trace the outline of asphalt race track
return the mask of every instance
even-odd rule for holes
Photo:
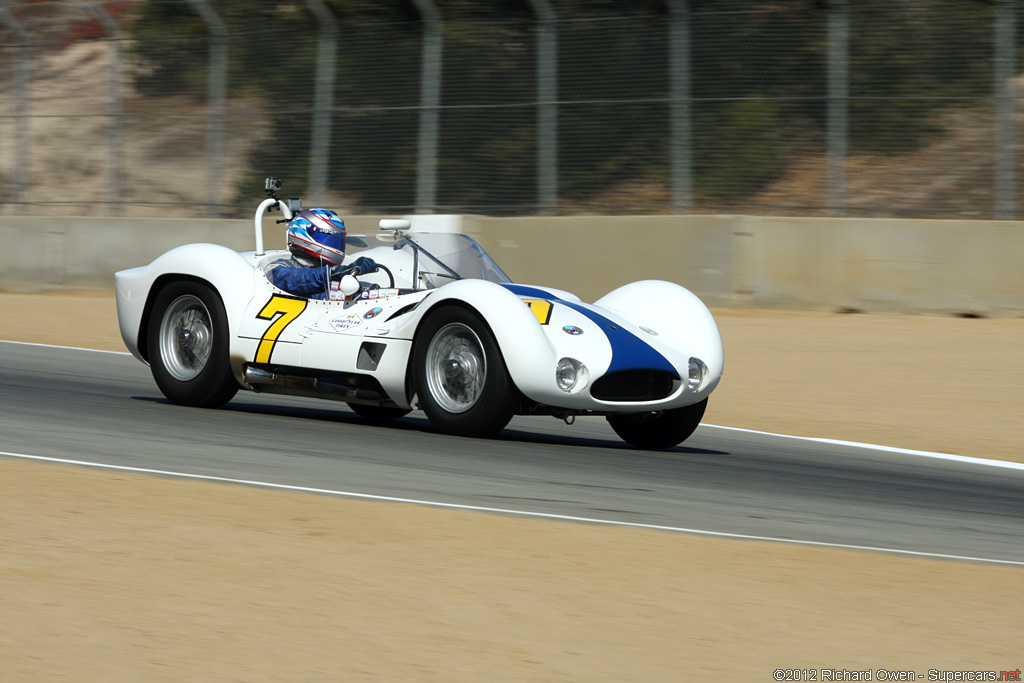
[[[516,418],[496,440],[462,439],[436,434],[420,412],[386,425],[371,425],[339,403],[240,392],[227,407],[217,410],[190,409],[168,404],[152,381],[149,369],[128,355],[0,342],[0,451],[184,473],[442,503],[733,534],[890,549],[1024,563],[1024,470],[705,427],[673,451],[651,453],[634,450],[622,443],[601,418],[579,419],[572,427],[552,418]]]

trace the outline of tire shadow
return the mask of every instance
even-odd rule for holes
[[[631,451],[641,454],[675,453],[709,455],[730,455],[730,452],[690,447],[683,445],[663,450],[644,450],[635,448],[620,440],[581,436],[542,434],[507,428],[493,438],[502,441],[514,441],[523,443],[553,445],[565,445]]]
[[[277,401],[259,402],[235,400],[215,410],[226,412],[263,416],[274,416],[358,426],[367,426],[399,432],[415,431],[443,436],[425,417],[413,414],[390,420],[373,420],[357,415],[340,402],[337,407],[311,407],[307,405],[291,405]],[[593,437],[531,432],[514,428],[507,428],[492,438],[478,438],[464,437],[470,441],[482,443],[494,441],[539,445],[569,446],[621,451],[633,451],[639,454],[731,455],[725,451],[698,448],[682,445],[660,451],[650,451],[637,449],[620,440]],[[132,400],[178,407],[162,396],[131,396]]]

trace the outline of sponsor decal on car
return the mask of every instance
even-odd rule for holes
[[[371,289],[362,291],[360,298],[364,300],[383,299],[398,296],[400,291],[396,288],[383,288],[381,289]]]
[[[364,319],[371,319],[375,317],[382,312],[383,309],[380,307],[374,307],[374,308],[366,312],[363,316]]]
[[[356,314],[351,314],[346,316],[335,318],[330,321],[330,325],[337,331],[343,331],[362,324],[362,320]]]
[[[573,325],[566,325],[561,328],[567,334],[575,336],[583,334],[583,330],[577,326]]]
[[[657,336],[658,336],[658,333],[654,330],[645,326],[640,326],[640,329],[645,332],[652,335]]]
[[[340,282],[332,281],[329,288],[329,299],[333,301],[342,301],[349,298],[340,290]]]

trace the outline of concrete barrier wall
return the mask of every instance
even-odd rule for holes
[[[711,305],[830,310],[842,309],[1024,317],[1024,222],[804,218],[693,215],[686,216],[514,218],[454,217],[447,222],[474,236],[515,281],[564,288],[591,302],[620,285],[640,279],[665,279],[683,284]],[[252,219],[228,220],[43,217],[0,217],[0,290],[24,292],[111,289],[114,271],[147,263],[174,246],[195,242],[214,242],[240,251],[254,249]],[[265,220],[264,237],[266,248],[283,248],[284,227]],[[350,232],[376,231],[377,216],[346,217]]]
[[[1024,316],[1024,222],[803,218],[695,215],[691,216],[526,218],[465,218],[467,232],[475,235],[515,281],[551,284],[568,289],[591,301],[622,284],[647,277],[682,283],[712,305],[827,310],[850,310]]]
[[[119,270],[146,264],[171,248],[192,242],[213,242],[241,250],[254,248],[253,221],[235,220],[106,218],[92,217],[38,217],[0,217],[0,290],[19,292],[113,289],[113,273]]]

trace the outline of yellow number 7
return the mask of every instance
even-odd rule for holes
[[[541,325],[547,325],[550,321],[552,306],[550,301],[539,299],[522,299],[534,314]]]
[[[255,359],[255,363],[269,363],[275,346],[280,335],[288,325],[296,319],[306,308],[308,300],[274,295],[257,315],[257,319],[271,320],[276,316],[280,316],[269,326],[262,337],[258,346]]]

